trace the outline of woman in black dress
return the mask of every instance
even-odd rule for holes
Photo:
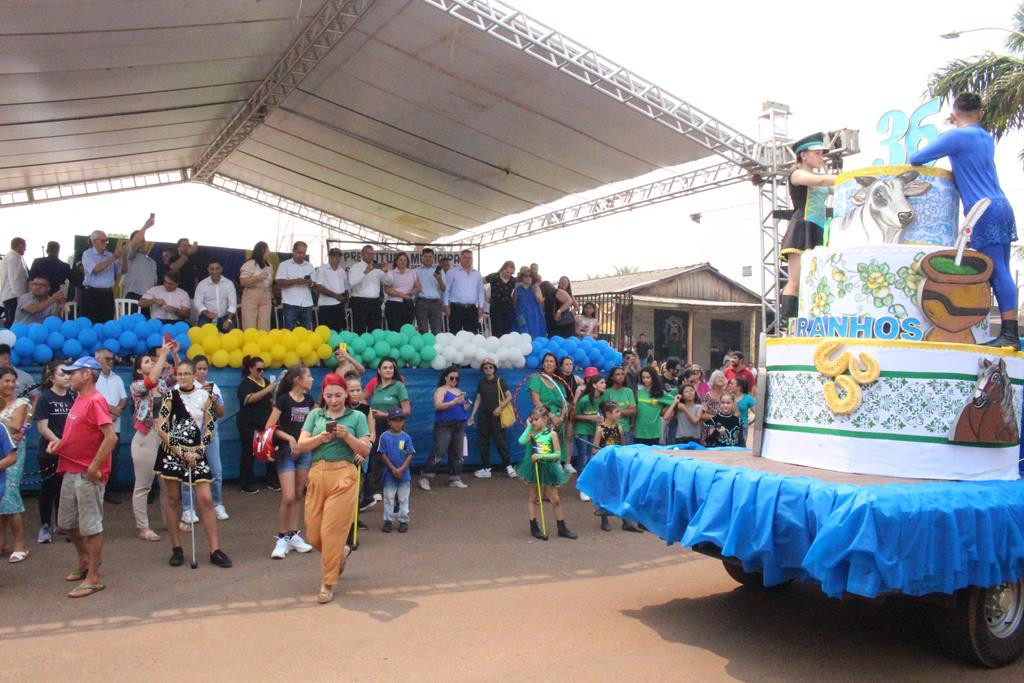
[[[267,366],[260,356],[247,356],[243,359],[242,370],[243,378],[237,390],[239,409],[236,420],[241,445],[240,468],[241,490],[247,493],[255,493],[259,490],[253,478],[254,457],[252,448],[255,432],[263,430],[273,407],[273,395],[277,384],[268,380],[263,376]],[[271,464],[267,463],[267,482],[276,482],[276,472]]]
[[[804,252],[824,243],[825,203],[831,188],[835,186],[835,176],[820,173],[825,166],[825,153],[827,149],[822,133],[806,136],[792,145],[796,156],[796,163],[788,182],[790,198],[793,205],[793,213],[781,246],[780,258],[788,263],[788,278],[780,299],[780,329],[785,329],[786,321],[796,316],[798,311],[798,297],[801,273],[801,257]]]

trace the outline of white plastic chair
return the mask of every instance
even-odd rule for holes
[[[126,298],[115,299],[115,319],[119,319],[140,311],[140,306],[138,301]]]
[[[77,319],[78,315],[78,309],[77,302],[70,301],[65,303],[63,311],[63,316],[65,320],[72,320]]]

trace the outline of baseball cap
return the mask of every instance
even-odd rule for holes
[[[406,419],[406,416],[401,407],[394,407],[388,412],[387,417],[388,420],[395,419]]]
[[[70,373],[79,369],[88,369],[97,371],[101,371],[101,367],[96,359],[90,356],[87,356],[79,358],[70,365],[62,366],[62,370],[66,373]]]
[[[585,380],[590,378],[599,374],[599,370],[595,367],[591,366],[584,370],[583,376]]]

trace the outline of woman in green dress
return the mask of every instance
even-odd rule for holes
[[[566,458],[565,439],[565,421],[569,414],[570,402],[572,398],[569,394],[565,382],[557,375],[558,363],[556,356],[549,352],[543,356],[541,364],[541,371],[531,377],[527,384],[534,409],[542,407],[547,409],[553,431],[557,434],[559,443],[559,461],[564,464]],[[571,474],[575,471],[569,466],[562,465],[565,469],[567,474]]]
[[[548,537],[537,524],[538,507],[543,503],[538,496],[538,488],[542,489],[542,496],[552,504],[557,522],[558,536],[575,540],[578,536],[566,527],[563,510],[557,489],[568,480],[568,476],[560,464],[559,459],[560,444],[557,432],[552,429],[551,416],[545,407],[534,408],[527,425],[518,442],[525,447],[529,456],[522,459],[516,469],[519,476],[529,487],[529,517],[531,533],[535,538],[547,541]]]
[[[642,369],[639,376],[640,384],[637,391],[637,411],[635,431],[635,442],[640,444],[657,445],[661,439],[662,431],[661,419],[669,408],[674,402],[674,395],[664,389],[658,373],[651,365]]]

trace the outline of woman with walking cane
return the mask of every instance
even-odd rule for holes
[[[300,433],[297,445],[301,451],[312,450],[312,467],[309,473],[305,503],[305,513],[308,541],[322,554],[321,565],[322,578],[317,598],[322,605],[333,600],[335,586],[352,549],[345,543],[356,513],[359,481],[359,469],[371,446],[366,416],[351,407],[346,381],[337,375],[329,374],[323,379],[321,406],[310,411]]]
[[[214,475],[204,453],[211,440],[214,426],[213,395],[195,384],[195,370],[192,361],[183,360],[176,367],[177,386],[165,396],[153,425],[159,436],[161,445],[154,470],[164,481],[162,503],[165,522],[172,544],[171,566],[180,566],[184,560],[180,530],[177,523],[182,514],[181,483],[193,486],[193,498],[198,504],[199,517],[205,530],[210,550],[210,563],[223,568],[230,568],[232,563],[229,557],[220,549],[216,518],[210,486]]]

